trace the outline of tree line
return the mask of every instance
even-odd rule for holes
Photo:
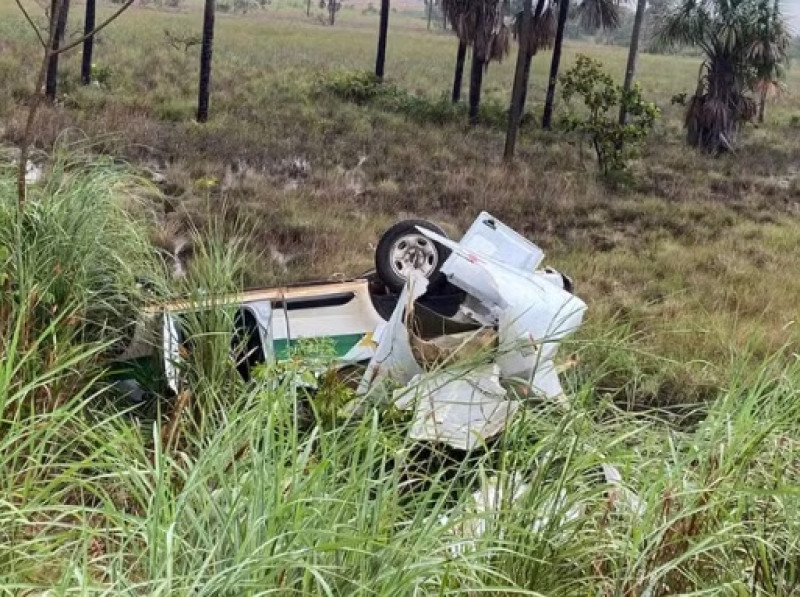
[[[794,44],[778,0],[637,0],[628,44],[629,48],[622,93],[630,95],[635,79],[640,43],[647,16],[650,36],[665,48],[691,47],[701,51],[702,61],[695,91],[685,102],[687,143],[713,154],[734,150],[741,125],[756,118],[764,121],[767,100],[778,91]],[[512,38],[518,42],[504,153],[508,161],[514,157],[519,128],[525,111],[532,61],[541,49],[553,49],[541,125],[545,129],[551,128],[563,46],[569,22],[576,23],[586,31],[613,30],[620,26],[621,8],[618,0],[523,0],[516,12],[507,0],[426,0],[429,16],[435,4],[457,39],[451,98],[455,104],[461,101],[464,72],[469,55],[470,59],[468,94],[468,123],[479,124],[483,77],[490,64],[509,55]],[[42,45],[43,58],[33,95],[23,140],[19,186],[20,201],[24,201],[25,188],[24,177],[28,146],[40,101],[56,99],[59,55],[82,45],[81,78],[84,85],[91,84],[95,35],[121,15],[134,1],[126,0],[102,24],[96,25],[96,0],[86,0],[82,38],[65,44],[65,32],[71,0],[50,0],[47,32],[41,31],[20,0],[14,0]],[[200,51],[198,93],[196,119],[203,124],[209,117],[216,0],[205,0]],[[377,81],[385,80],[391,0],[381,0],[375,71]],[[620,102],[619,127],[627,124],[625,102]],[[331,20],[342,0],[327,0],[325,6],[332,9]]]
[[[645,17],[649,17],[648,39],[660,49],[693,48],[700,51],[702,60],[696,87],[686,106],[687,143],[712,154],[734,150],[741,125],[756,118],[764,122],[767,99],[779,92],[794,42],[777,0],[637,0],[633,14],[622,94],[630,94],[635,78],[641,38],[645,29]],[[442,9],[458,40],[452,91],[452,102],[460,101],[464,67],[468,51],[471,55],[469,90],[469,123],[479,122],[483,74],[491,62],[500,60],[508,54],[510,33],[518,40],[518,50],[509,113],[505,153],[506,160],[513,158],[517,134],[525,109],[532,60],[539,50],[549,47],[553,50],[541,126],[550,130],[563,45],[568,21],[572,20],[585,30],[614,30],[620,26],[622,8],[617,0],[580,0],[572,7],[569,0],[524,0],[513,20],[513,32],[509,32],[505,15],[509,5],[500,0],[440,0]],[[386,34],[382,16],[388,14],[391,0],[383,0],[381,7],[382,18],[375,75],[381,80],[384,75]],[[619,125],[626,125],[625,102],[620,102]]]

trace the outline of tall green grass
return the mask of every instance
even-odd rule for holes
[[[137,277],[161,278],[161,266],[147,238],[147,213],[142,184],[125,170],[101,159],[89,164],[78,146],[60,148],[56,153],[44,181],[32,187],[27,203],[20,210],[15,197],[13,177],[10,173],[0,179],[0,342],[4,358],[7,388],[31,398],[36,411],[50,410],[78,388],[60,387],[76,378],[77,362],[85,369],[95,356],[109,356],[119,352],[130,334],[143,298],[137,287]],[[44,376],[52,383],[34,389],[20,382]],[[0,414],[8,407],[9,394],[5,393],[6,400],[0,399]]]
[[[677,594],[792,595],[799,591],[800,473],[796,452],[800,436],[800,361],[788,351],[756,368],[731,368],[728,382],[689,428],[675,428],[653,413],[624,413],[595,389],[624,359],[624,344],[608,344],[609,357],[568,378],[570,406],[531,404],[496,445],[463,461],[429,446],[426,450],[407,439],[407,422],[382,408],[368,408],[360,418],[317,424],[304,413],[305,393],[292,381],[309,367],[301,360],[263,369],[249,385],[214,379],[221,362],[194,363],[194,384],[206,381],[219,400],[197,400],[195,417],[210,417],[215,424],[191,425],[190,415],[180,416],[180,441],[164,442],[168,422],[97,399],[107,391],[95,383],[108,349],[124,335],[124,325],[111,323],[139,303],[129,284],[141,269],[160,269],[145,241],[147,227],[127,201],[137,194],[128,175],[115,167],[60,162],[20,216],[12,214],[13,186],[8,179],[0,184],[10,231],[4,227],[4,274],[0,431],[0,593],[75,595],[416,595],[487,594],[659,596]],[[241,256],[235,246],[208,245],[190,284],[232,284]],[[600,472],[605,463],[619,467],[622,483],[607,482]],[[211,361],[228,359],[229,337],[206,355]],[[498,505],[486,510],[472,496],[477,491]],[[67,285],[55,262],[80,285]]]

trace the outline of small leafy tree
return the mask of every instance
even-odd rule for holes
[[[643,99],[640,87],[636,83],[628,92],[603,70],[601,63],[584,55],[579,55],[575,66],[562,77],[563,95],[571,112],[564,118],[563,125],[566,130],[576,132],[589,140],[596,154],[599,168],[603,177],[612,179],[626,172],[628,159],[644,141],[659,115],[659,110],[656,105]],[[625,124],[620,124],[618,116],[621,107],[629,117]],[[573,110],[572,101],[576,96],[583,104],[582,109]]]

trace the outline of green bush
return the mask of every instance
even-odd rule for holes
[[[317,93],[327,93],[342,100],[361,105],[370,105],[384,111],[401,114],[417,122],[424,123],[443,124],[466,121],[468,107],[463,103],[453,103],[447,95],[435,99],[411,93],[390,82],[381,82],[371,73],[360,71],[342,71],[323,76],[316,84]],[[503,130],[507,124],[507,108],[497,102],[485,101],[480,108],[481,122],[487,126]]]
[[[600,62],[579,54],[575,66],[562,76],[562,95],[569,106],[575,96],[582,102],[581,111],[574,110],[563,119],[562,126],[568,131],[574,131],[589,139],[595,152],[601,173],[605,178],[613,178],[626,173],[627,161],[643,143],[660,113],[654,103],[644,101],[638,83],[627,93],[604,71]],[[628,114],[627,123],[621,125],[618,119],[621,106]]]

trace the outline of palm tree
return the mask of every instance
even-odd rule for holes
[[[451,100],[454,104],[459,102],[462,88],[463,72],[468,46],[467,42],[464,40],[459,38],[456,61]]]
[[[467,0],[442,0],[442,11],[446,21],[449,20],[458,39],[458,45],[452,93],[452,102],[457,104],[460,100],[462,86],[464,65],[468,48],[471,44],[473,32],[466,26],[469,21],[469,16],[471,5]]]
[[[470,77],[469,118],[471,124],[478,123],[483,77],[483,73],[491,61],[500,61],[509,51],[510,35],[503,18],[501,0],[443,0],[442,9],[450,21],[459,40],[459,49],[454,80],[453,97],[456,102],[460,96],[460,82],[463,75],[463,65],[467,47],[472,46],[472,60]]]
[[[329,25],[334,27],[335,23],[335,17],[337,13],[340,9],[342,4],[342,0],[327,0],[327,7],[329,15]]]
[[[519,113],[520,120],[524,113],[532,60],[539,50],[553,47],[554,51],[552,59],[542,126],[548,129],[551,121],[565,28],[570,8],[569,0],[538,0],[529,25],[531,29],[530,35],[526,36],[527,51],[523,71],[523,83],[521,107]],[[581,25],[585,30],[595,30],[599,28],[610,29],[618,27],[620,22],[618,0],[581,0],[577,5],[575,11]],[[519,13],[515,21],[515,33],[518,39],[524,39],[521,33],[522,13]]]
[[[197,122],[207,122],[208,117],[213,46],[215,19],[215,0],[205,0],[200,66],[199,90],[198,97]]]
[[[760,6],[759,15],[759,35],[749,48],[750,59],[754,62],[756,70],[753,88],[758,94],[758,122],[763,124],[765,117],[766,101],[769,96],[776,94],[780,91],[786,63],[788,58],[791,36],[787,30],[781,16],[779,0],[775,0],[771,8],[767,0],[763,0]]]
[[[524,62],[522,68],[521,94],[520,103],[517,113],[518,119],[515,126],[519,126],[525,111],[526,102],[533,56],[537,54],[539,49],[544,49],[552,47],[556,29],[552,4],[551,0],[537,0],[536,6],[529,23],[529,30],[526,34],[523,30],[521,14],[517,15],[514,28],[515,36],[524,47]]]
[[[667,11],[658,27],[658,35],[663,41],[675,46],[697,46],[703,51],[704,58],[698,78],[697,88],[688,105],[685,123],[688,143],[712,154],[734,150],[742,123],[752,120],[756,113],[755,101],[746,93],[752,86],[754,75],[764,63],[759,60],[767,54],[762,51],[765,47],[777,48],[781,46],[779,31],[787,29],[782,16],[764,0],[680,0],[679,4]],[[766,11],[772,24],[766,30],[763,26]],[[776,64],[783,63],[782,56],[776,54]]]
[[[554,101],[555,97],[555,90],[560,67],[561,54],[565,28],[569,10],[569,0],[559,0],[559,13],[550,71],[542,121],[542,128],[548,131],[551,127]]]

